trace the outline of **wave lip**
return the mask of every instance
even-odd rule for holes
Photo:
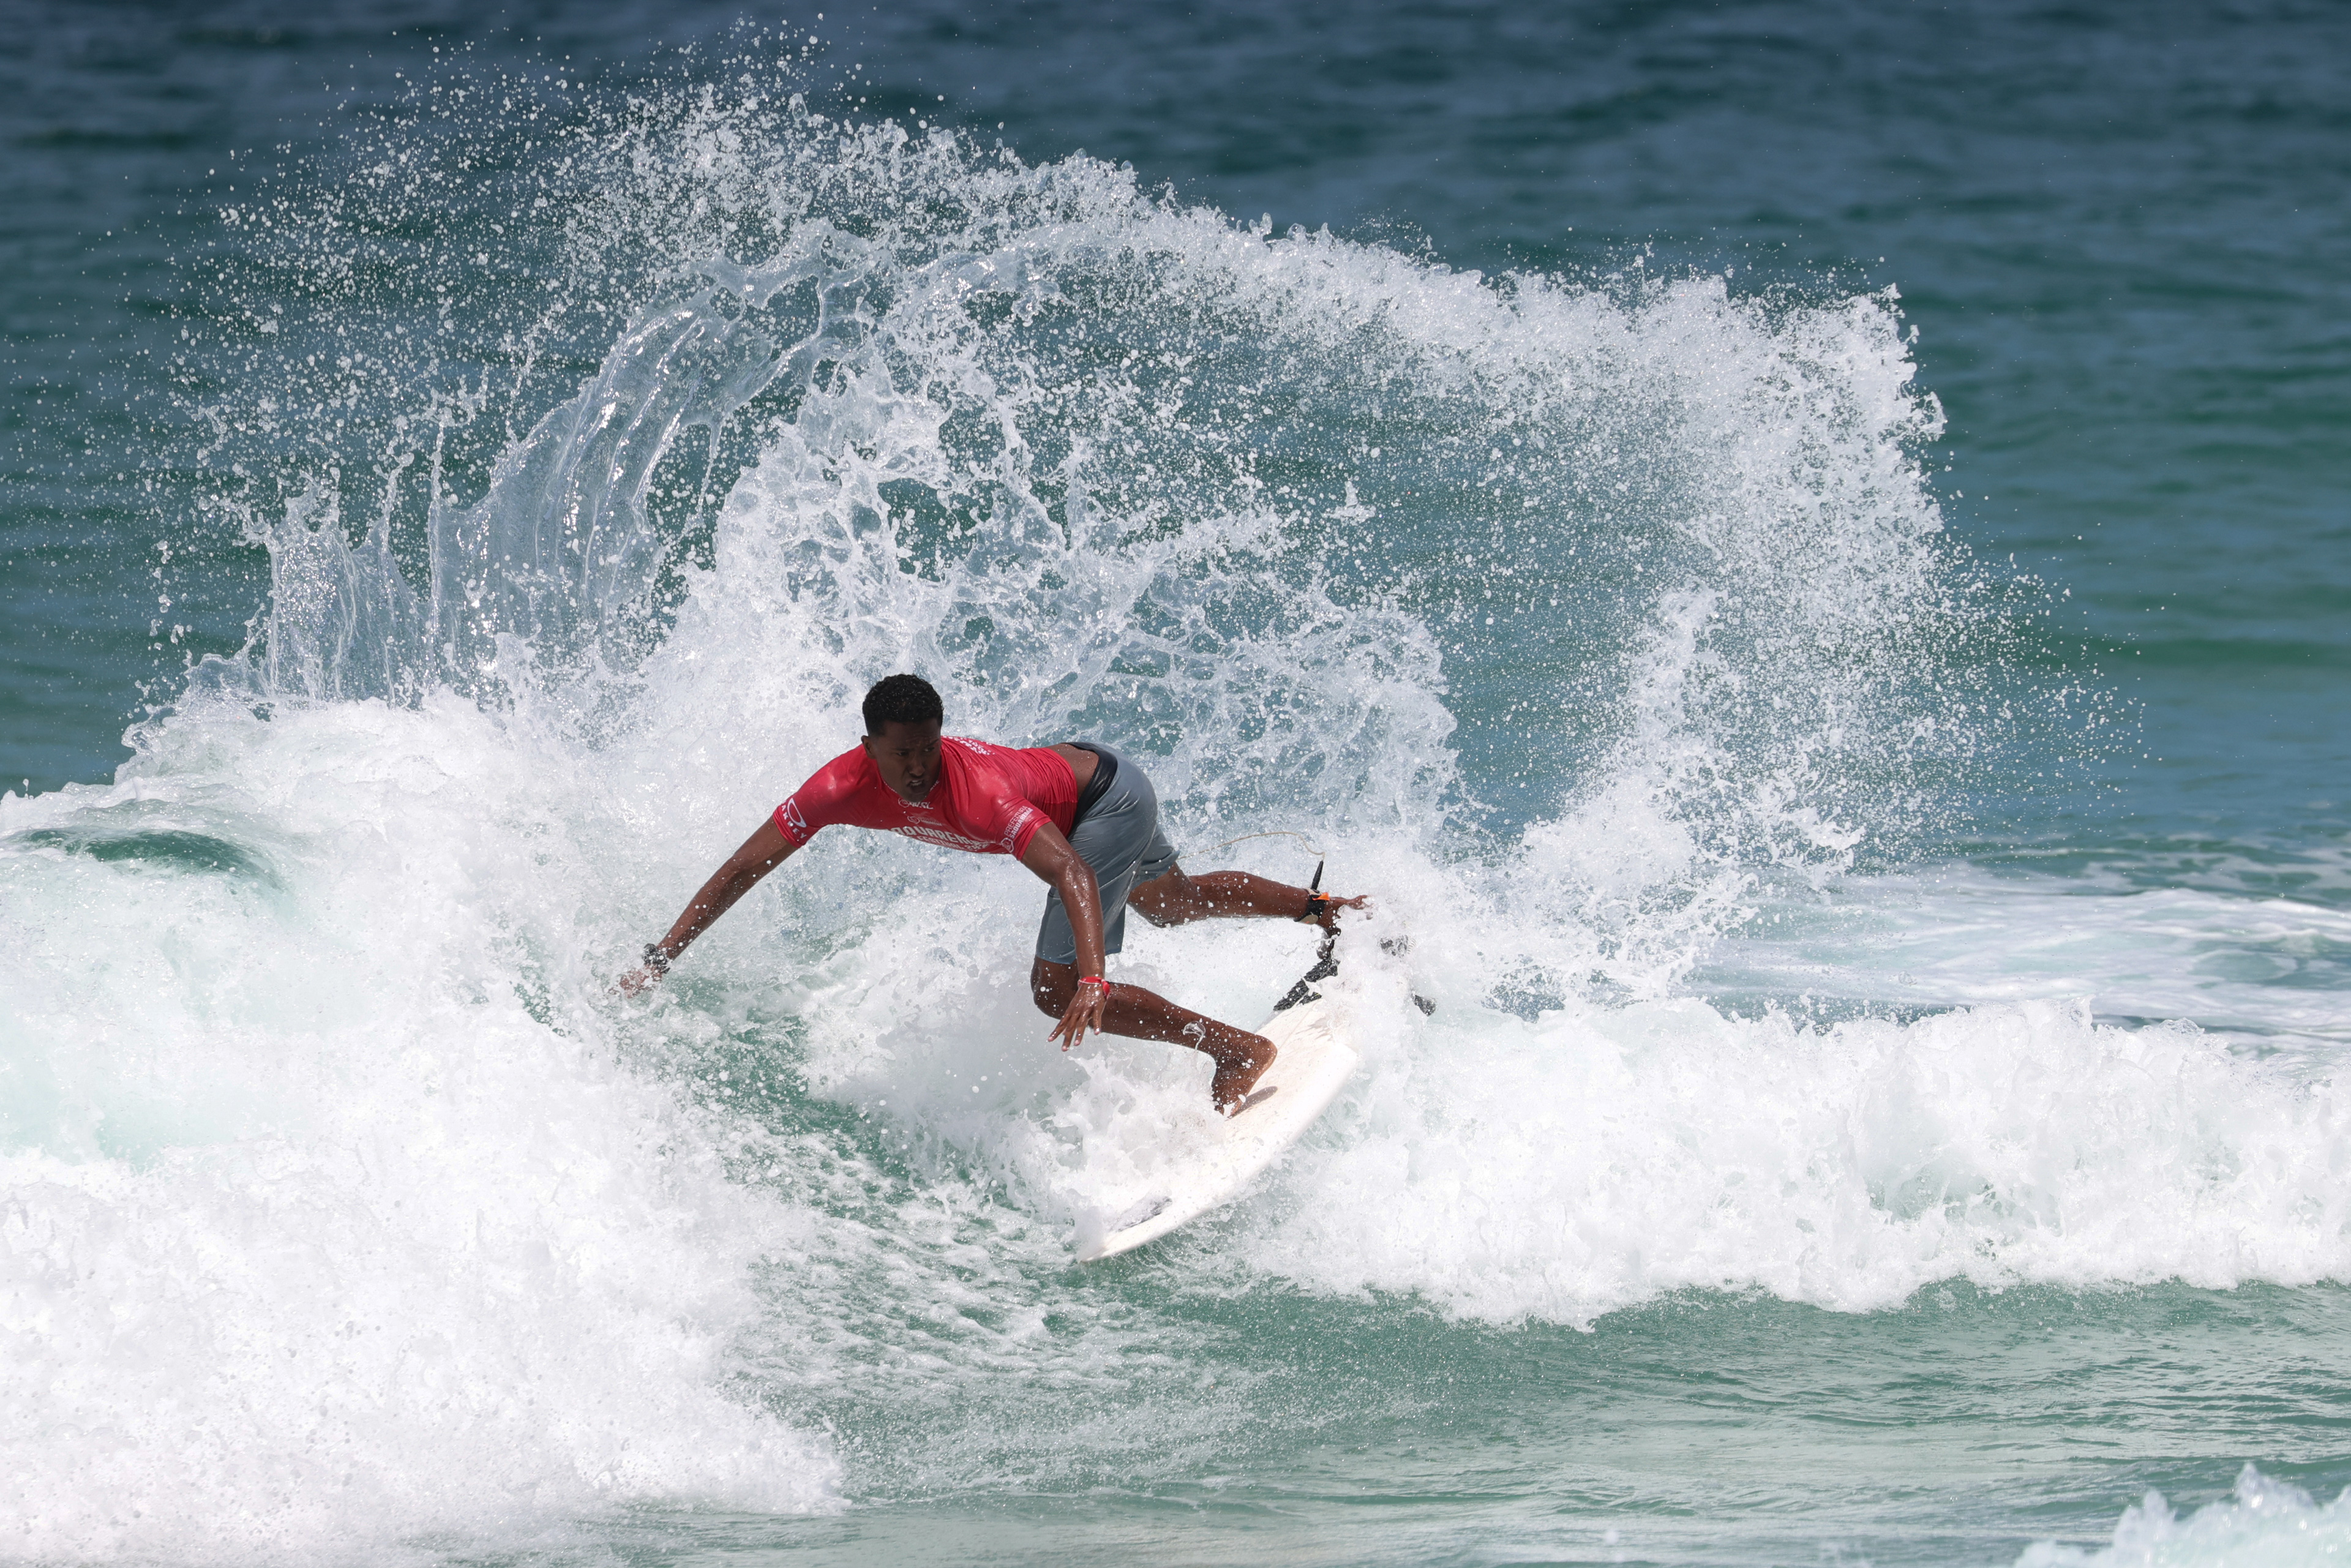
[[[1758,901],[1758,913],[1711,953],[1698,977],[1710,995],[1833,998],[1881,1006],[1942,1007],[2080,996],[2104,1019],[2192,1020],[2202,1028],[2328,1062],[2351,1030],[2340,1000],[2351,977],[2351,911],[2252,887],[2137,887],[2079,876],[1993,875],[1959,864],[1928,873],[1841,881],[1833,903],[1797,887]]]

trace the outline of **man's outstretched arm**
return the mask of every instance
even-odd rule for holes
[[[794,853],[798,847],[785,838],[771,814],[701,887],[662,940],[647,947],[645,965],[622,977],[618,985],[623,995],[634,996],[664,974],[669,965],[709,926],[763,878]]]

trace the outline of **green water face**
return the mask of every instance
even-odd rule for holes
[[[1757,1298],[1691,1293],[1605,1317],[1590,1328],[1460,1325],[1392,1298],[1332,1302],[1272,1291],[1196,1297],[1174,1260],[1052,1281],[1086,1311],[1131,1312],[1136,1337],[1127,1367],[1081,1391],[1055,1375],[1050,1349],[995,1379],[964,1377],[917,1409],[846,1399],[790,1406],[848,1437],[850,1513],[790,1526],[751,1518],[641,1517],[609,1542],[622,1561],[1196,1562],[1751,1563],[1761,1562],[2006,1563],[2037,1540],[2105,1547],[2123,1502],[2159,1490],[2181,1514],[2227,1496],[2252,1454],[2266,1476],[2327,1497],[2351,1479],[2341,1440],[2351,1402],[2335,1363],[2351,1303],[2340,1289],[1985,1292],[1963,1284],[1928,1289],[1898,1310],[1855,1318]]]

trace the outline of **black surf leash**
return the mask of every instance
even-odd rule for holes
[[[1326,926],[1314,966],[1274,1006],[1275,1014],[1321,998],[1312,983],[1333,977],[1340,967],[1334,952],[1340,928],[1335,924]],[[1209,853],[1251,839],[1272,837],[1295,837],[1319,855],[1317,866],[1309,885],[1307,904],[1296,923],[1319,925],[1333,908],[1336,901],[1319,890],[1327,863],[1327,855],[1304,834],[1293,831],[1272,831],[1243,835],[1213,847]],[[1400,957],[1410,946],[1411,937],[1399,935],[1382,939],[1382,950]],[[1415,991],[1410,994],[1411,1002],[1425,1016],[1434,1015],[1436,1003]]]
[[[1337,974],[1339,967],[1334,952],[1340,928],[1334,925],[1326,928],[1315,965],[1285,995],[1272,1009],[1276,1014],[1303,1003],[1320,999],[1321,993],[1313,989],[1313,983]],[[1307,911],[1298,918],[1301,923],[1316,922],[1332,908],[1333,900],[1319,892],[1325,863],[1321,861],[1310,883]],[[1382,940],[1382,950],[1399,956],[1410,947],[1410,937],[1395,935]],[[1415,991],[1409,993],[1411,1002],[1425,1016],[1433,1016],[1437,1003]]]
[[[1312,988],[1312,983],[1337,974],[1338,967],[1334,950],[1339,933],[1335,925],[1326,928],[1314,966],[1284,995],[1272,1010],[1277,1013],[1321,997]],[[1311,882],[1306,912],[1298,918],[1301,923],[1314,923],[1328,913],[1333,901],[1319,891],[1325,862],[1318,860],[1317,869]]]

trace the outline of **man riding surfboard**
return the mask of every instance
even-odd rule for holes
[[[644,963],[619,983],[632,996],[661,977],[704,930],[824,827],[838,824],[888,831],[970,852],[1012,854],[1050,886],[1029,980],[1039,1009],[1058,1020],[1048,1035],[1066,1051],[1092,1030],[1191,1046],[1216,1062],[1210,1094],[1220,1112],[1238,1107],[1275,1058],[1270,1040],[1186,1009],[1139,987],[1112,984],[1104,976],[1106,956],[1122,950],[1126,908],[1162,926],[1217,916],[1262,916],[1333,925],[1339,909],[1364,907],[1363,896],[1340,898],[1234,871],[1186,875],[1159,825],[1156,794],[1139,764],[1098,742],[1011,749],[942,735],[944,707],[935,688],[916,675],[893,674],[874,685],[863,701],[865,733],[859,745],[826,764],[778,808],[702,886],[664,936],[644,949]]]

